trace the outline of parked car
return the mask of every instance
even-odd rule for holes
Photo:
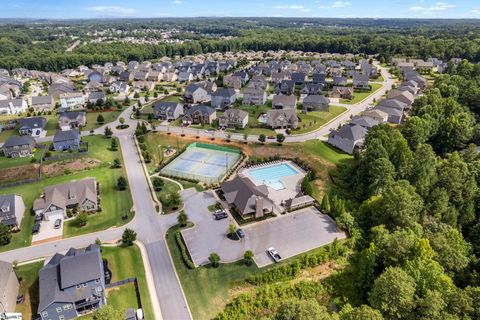
[[[237,235],[241,238],[244,238],[245,236],[245,231],[244,233],[243,229],[239,228],[237,231]]]
[[[277,138],[274,136],[268,136],[267,139],[272,140]]]
[[[267,250],[268,253],[272,258],[275,262],[279,262],[282,258],[279,254],[275,248],[271,247]]]
[[[39,233],[41,224],[38,222],[36,222],[33,227],[32,230],[32,234],[34,235]]]
[[[215,220],[220,220],[224,219],[228,217],[227,213],[224,211],[220,210],[220,212],[215,212],[214,214]]]
[[[59,229],[61,227],[62,221],[61,219],[57,219],[54,224],[54,229]]]

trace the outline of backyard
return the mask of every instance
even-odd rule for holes
[[[37,313],[39,302],[39,282],[38,278],[39,270],[44,266],[44,261],[40,261],[23,265],[17,267],[16,272],[17,277],[20,283],[19,296],[20,294],[24,295],[24,301],[22,304],[18,304],[15,311],[22,314],[23,319],[33,319]]]
[[[355,91],[354,94],[354,98],[350,100],[346,99],[340,99],[340,103],[347,104],[355,104],[359,103],[377,91],[382,88],[382,84],[378,83],[371,83],[371,90],[367,91]]]
[[[121,151],[109,151],[111,140],[100,136],[89,136],[82,139],[89,142],[90,149],[87,157],[80,158],[72,161],[60,162],[49,164],[45,170],[52,170],[54,176],[44,179],[39,182],[7,188],[0,190],[0,194],[18,194],[22,196],[27,209],[21,224],[21,231],[14,234],[10,244],[0,247],[0,251],[6,251],[29,245],[31,241],[31,231],[34,221],[34,216],[29,213],[35,199],[39,197],[46,186],[58,184],[89,177],[95,177],[100,185],[100,194],[102,211],[88,216],[88,224],[83,227],[76,226],[73,221],[66,221],[64,227],[64,237],[70,237],[102,230],[114,226],[123,225],[133,218],[133,214],[129,214],[133,204],[129,190],[119,191],[116,186],[118,177],[126,175],[124,168],[114,169],[110,168],[114,158],[118,158],[122,161]],[[96,161],[94,168],[88,170],[80,171],[89,165],[89,161]],[[127,219],[122,218],[128,213]],[[75,164],[72,169],[71,164]]]

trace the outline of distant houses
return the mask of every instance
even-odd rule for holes
[[[23,219],[25,211],[25,205],[23,199],[20,195],[12,194],[7,195],[0,195],[0,222],[4,225],[13,230],[19,230],[20,228],[21,222]]]
[[[16,310],[18,293],[20,288],[20,285],[18,280],[12,263],[0,261],[0,304],[2,308],[1,311],[5,313],[15,313]]]

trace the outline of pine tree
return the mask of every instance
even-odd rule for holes
[[[330,198],[328,193],[325,193],[325,195],[323,197],[321,205],[321,208],[324,213],[329,213],[331,209]]]

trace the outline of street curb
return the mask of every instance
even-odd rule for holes
[[[163,316],[162,315],[158,297],[154,285],[153,275],[149,258],[144,245],[141,241],[136,241],[134,242],[140,250],[144,266],[146,276],[146,280],[151,301],[152,301],[153,311],[156,319],[163,320]]]

